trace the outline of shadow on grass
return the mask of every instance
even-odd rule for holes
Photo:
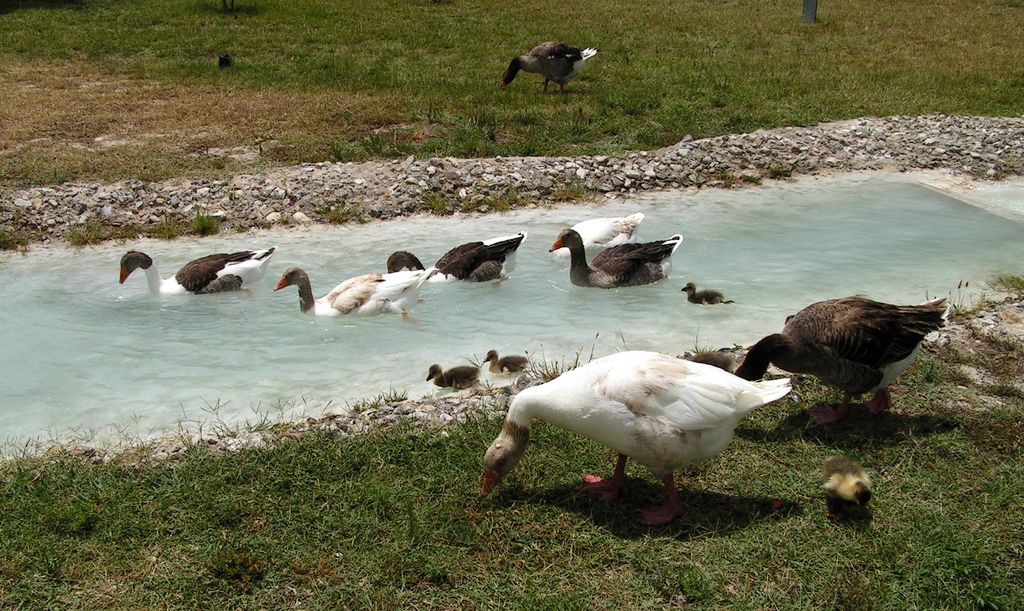
[[[774,429],[769,430],[749,428],[742,425],[736,430],[736,436],[755,442],[782,442],[800,438],[817,443],[842,448],[862,448],[866,445],[895,445],[915,437],[938,434],[961,428],[961,424],[955,420],[941,416],[927,415],[904,415],[891,412],[876,416],[870,415],[859,403],[851,406],[851,415],[839,423],[823,426],[814,426],[805,412],[791,414],[778,423]]]
[[[610,503],[604,502],[574,487],[561,486],[533,493],[514,486],[503,490],[491,501],[494,508],[503,508],[518,504],[547,505],[556,506],[581,515],[620,538],[631,539],[652,535],[683,540],[726,535],[743,529],[753,524],[766,521],[777,521],[804,514],[802,506],[794,501],[768,497],[736,496],[709,491],[680,488],[679,493],[685,512],[672,523],[662,526],[647,526],[641,522],[641,510],[665,502],[665,493],[662,486],[649,481],[627,477],[625,488],[619,499]]]
[[[62,9],[66,8],[81,9],[85,9],[85,0],[4,0],[0,5],[0,15],[14,12],[20,10],[45,9]]]

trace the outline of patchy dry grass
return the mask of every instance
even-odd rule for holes
[[[1015,115],[1023,114],[1024,12],[1007,1],[947,2],[870,0],[822,5],[817,26],[804,25],[790,0],[714,2],[656,0],[639,5],[603,0],[571,0],[569,4],[382,0],[262,2],[223,16],[214,1],[90,0],[79,2],[12,0],[0,7],[0,184],[9,185],[52,183],[75,179],[163,178],[182,175],[222,176],[278,164],[327,159],[356,160],[375,157],[528,155],[611,153],[673,144],[687,134],[698,137],[869,115],[944,113]],[[565,94],[542,95],[538,78],[524,74],[502,93],[496,83],[511,57],[552,36],[601,50]],[[219,71],[216,57],[230,52],[233,68]]]

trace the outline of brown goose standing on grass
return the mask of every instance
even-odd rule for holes
[[[643,285],[653,283],[667,277],[671,267],[671,257],[683,241],[683,237],[677,234],[664,241],[657,242],[624,244],[607,249],[599,254],[588,265],[582,237],[575,230],[567,229],[561,232],[550,250],[554,251],[560,248],[568,248],[571,257],[570,280],[574,285],[586,287],[611,288]]]
[[[392,273],[400,271],[412,271],[425,269],[420,260],[414,255],[406,251],[396,251],[390,255],[386,263],[387,273]]]
[[[817,406],[807,412],[817,424],[833,423],[845,418],[852,396],[875,391],[874,397],[865,404],[871,414],[878,414],[892,407],[888,385],[911,365],[925,336],[943,326],[947,311],[944,297],[914,306],[899,306],[879,302],[857,296],[814,303],[788,318],[783,331],[763,338],[751,348],[735,374],[747,380],[761,379],[770,363],[788,372],[814,375],[826,384],[844,390],[843,402],[835,409],[825,406]]]
[[[494,350],[489,350],[483,363],[490,362],[489,371],[494,374],[509,373],[514,373],[524,371],[528,364],[528,360],[526,357],[517,355],[509,355],[499,358],[498,353]]]
[[[544,77],[543,90],[547,93],[549,81],[557,83],[564,94],[566,85],[584,68],[588,59],[597,54],[597,48],[587,48],[582,50],[559,42],[543,42],[528,53],[515,58],[511,61],[501,80],[500,89],[504,90],[509,83],[513,81],[520,70],[540,74]]]
[[[474,385],[478,381],[480,372],[479,368],[471,366],[457,366],[444,371],[439,364],[430,365],[426,381],[433,380],[435,385],[439,387],[450,387],[456,390],[464,389]]]
[[[119,283],[123,284],[133,271],[141,268],[145,272],[149,289],[152,294],[162,294],[166,295],[190,293],[205,294],[237,290],[255,282],[263,277],[276,247],[263,250],[213,254],[192,261],[183,266],[172,278],[162,279],[150,255],[137,251],[128,251],[120,261]]]
[[[505,236],[463,244],[452,249],[440,258],[435,264],[436,272],[430,279],[431,282],[443,282],[462,281],[481,282],[495,280],[510,273],[515,267],[517,250],[528,234],[524,231],[510,236]]]
[[[725,300],[721,292],[713,290],[702,290],[698,291],[694,283],[688,282],[681,290],[687,293],[687,302],[695,304],[716,304],[735,303],[731,300]]]

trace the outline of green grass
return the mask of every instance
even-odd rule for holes
[[[996,277],[991,283],[993,288],[1018,295],[1024,295],[1024,276],[1018,275],[1004,274]]]
[[[0,227],[0,251],[17,250],[23,250],[27,249],[28,242],[28,238],[23,232],[7,227]]]
[[[19,147],[17,154],[0,157],[0,174],[7,185],[84,178],[155,178],[184,174],[223,175],[262,165],[329,159],[344,161],[383,157],[615,153],[670,144],[689,134],[698,137],[869,115],[945,113],[1016,115],[1023,114],[1024,10],[1008,1],[953,2],[871,0],[822,4],[817,25],[805,25],[791,0],[707,2],[655,0],[638,5],[610,0],[570,0],[568,4],[394,0],[248,2],[234,15],[224,15],[212,0],[39,2],[14,0],[0,8],[0,86],[10,97],[3,147]],[[552,37],[601,50],[565,94],[541,95],[537,76],[523,74],[502,93],[497,82],[510,58]],[[257,146],[263,154],[253,163],[205,154],[211,147]],[[231,70],[217,70],[217,55],[227,52],[235,59]],[[97,137],[131,141],[125,145],[96,144]]]
[[[96,466],[71,458],[21,459],[0,466],[0,606],[237,608],[303,606],[311,607],[634,608],[693,605],[699,608],[1019,608],[1023,603],[1019,500],[1024,494],[1024,425],[1019,398],[998,414],[966,409],[941,360],[925,354],[895,393],[901,410],[876,422],[864,416],[827,430],[806,429],[798,412],[815,401],[835,396],[816,385],[798,384],[799,404],[784,400],[755,413],[742,424],[730,449],[709,463],[678,476],[687,513],[669,527],[649,529],[638,524],[638,509],[661,500],[662,489],[637,465],[628,466],[626,495],[606,505],[576,491],[580,472],[608,473],[614,456],[595,443],[541,422],[535,427],[526,457],[490,499],[477,498],[481,455],[499,428],[498,421],[479,421],[448,430],[447,435],[405,428],[342,441],[321,434],[219,457],[198,446],[179,460],[142,468],[116,464]],[[877,484],[870,520],[844,524],[827,521],[817,468],[827,455],[847,454],[865,463]]]
[[[193,220],[192,229],[192,233],[199,236],[203,236],[216,235],[220,230],[220,219],[216,217],[203,214],[197,213]]]

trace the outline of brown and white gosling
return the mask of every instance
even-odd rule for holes
[[[456,390],[464,389],[474,385],[478,381],[480,372],[479,367],[467,366],[459,366],[453,367],[447,370],[442,370],[441,365],[435,364],[430,366],[426,381],[433,379],[435,385],[439,387],[450,387]]]
[[[687,302],[697,304],[714,304],[735,303],[731,300],[726,300],[721,292],[713,290],[702,290],[698,291],[694,283],[688,282],[681,290],[687,293]]]
[[[494,350],[489,350],[483,363],[490,362],[489,371],[494,374],[509,373],[515,373],[523,371],[528,365],[528,361],[527,357],[516,355],[509,355],[499,358],[498,353]]]
[[[851,509],[866,506],[872,495],[872,482],[859,463],[840,456],[834,456],[827,459],[822,466],[822,471],[826,481],[824,485],[827,495],[827,503],[828,513],[830,518],[843,514]]]

